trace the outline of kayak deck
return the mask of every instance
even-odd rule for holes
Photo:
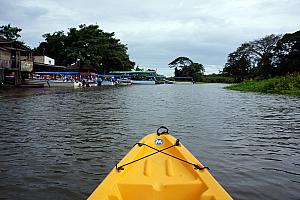
[[[110,173],[96,189],[88,199],[119,200],[133,200],[137,199],[150,200],[156,199],[189,200],[193,199],[202,200],[232,199],[227,193],[196,158],[181,144],[176,145],[176,139],[169,135],[163,135],[151,134],[144,137],[139,144],[135,145],[131,150]]]

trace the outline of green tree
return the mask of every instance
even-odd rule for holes
[[[228,55],[227,63],[226,63],[222,73],[227,76],[229,75],[230,76],[234,77],[236,81],[240,81],[249,76],[250,76],[252,68],[251,67],[251,63],[250,44],[248,43],[244,43],[239,47],[238,47],[236,51],[233,52]]]
[[[9,23],[8,25],[4,25],[0,27],[0,36],[1,36],[6,39],[9,40],[16,40],[22,36],[18,33],[22,31],[22,29],[17,27],[12,27]]]
[[[274,55],[273,60],[276,70],[275,68],[276,75],[284,75],[289,73],[300,72],[300,31],[297,31],[293,33],[289,33],[285,34],[277,44]]]
[[[48,33],[43,35],[43,36],[45,39],[45,41],[40,43],[38,47],[34,49],[34,54],[37,55],[46,55],[55,59],[56,63],[59,65],[66,65],[67,63],[66,58],[67,58],[66,54],[66,50],[65,41],[66,36],[65,36],[63,31],[57,31],[52,34]]]
[[[244,43],[233,52],[228,55],[228,59],[223,69],[223,74],[233,76],[238,81],[251,77],[255,77],[266,78],[275,74],[275,67],[273,63],[275,51],[276,46],[281,37],[280,35],[276,35],[272,34],[273,35],[268,35],[260,39]]]
[[[190,59],[186,57],[179,57],[177,58],[171,62],[169,64],[170,68],[175,67],[175,77],[193,77],[194,80],[198,80],[201,79],[201,75],[203,75],[205,70],[203,65],[198,63],[195,63]]]
[[[281,35],[276,35],[272,34],[264,37],[260,39],[255,40],[249,43],[250,45],[250,49],[252,57],[253,57],[256,62],[256,75],[265,78],[274,74],[274,67],[272,64],[272,60],[274,53],[275,48],[278,42],[281,38]]]
[[[193,80],[198,81],[200,80],[202,75],[203,75],[205,70],[204,71],[204,66],[201,64],[197,63],[193,63],[193,64],[186,66],[182,67],[182,72],[183,76],[188,76],[193,77]]]
[[[79,25],[79,29],[75,28],[70,28],[67,34],[64,34],[64,32],[60,31],[50,34],[44,34],[45,42],[41,43],[36,49],[36,53],[41,54],[41,53],[46,54],[56,59],[58,64],[65,65],[74,63],[78,60],[80,60],[80,64],[88,64],[92,65],[104,74],[112,70],[128,70],[132,69],[135,63],[130,60],[127,53],[127,49],[126,45],[122,44],[120,40],[115,38],[115,33],[107,33],[100,29],[98,25],[84,25]]]
[[[170,68],[175,67],[181,67],[188,66],[194,63],[193,62],[193,61],[187,57],[179,57],[177,58],[168,64],[170,67]]]

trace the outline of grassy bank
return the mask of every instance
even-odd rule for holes
[[[300,95],[300,74],[298,73],[299,74],[294,74],[283,77],[273,78],[260,81],[251,80],[249,81],[245,81],[239,84],[229,85],[231,86],[226,87],[226,89],[236,90],[243,91],[248,91],[266,93],[290,94],[299,95]]]

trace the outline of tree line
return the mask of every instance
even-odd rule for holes
[[[230,76],[234,77],[236,81],[241,81],[245,79],[264,79],[276,76],[288,75],[286,74],[300,72],[300,31],[296,31],[298,32],[283,34],[285,35],[277,35],[273,34],[265,36],[265,37],[241,44],[236,50],[228,55],[227,61],[223,69],[222,74],[226,76]]]
[[[168,64],[170,68],[175,68],[174,75],[175,75],[175,79],[177,77],[183,78],[186,77],[190,77],[195,81],[201,81],[202,77],[203,73],[204,75],[205,70],[203,65],[199,63],[193,62],[190,58],[180,56],[182,57],[178,57]]]
[[[87,25],[83,24],[76,28],[69,28],[68,32],[61,31],[57,31],[53,33],[47,33],[43,35],[44,41],[37,46],[33,50],[34,55],[45,55],[55,59],[57,65],[61,65],[66,66],[74,63],[78,63],[81,65],[87,64],[93,66],[103,73],[113,70],[130,70],[134,67],[135,63],[131,61],[127,52],[127,46],[121,43],[120,39],[115,38],[115,32],[110,33],[102,31],[98,25]],[[23,30],[17,27],[12,27],[10,25],[0,26],[0,36],[8,40],[16,40],[21,37],[18,33]]]
[[[75,63],[82,65],[86,64],[94,66],[99,72],[106,73],[112,70],[130,70],[134,68],[135,63],[131,61],[127,52],[128,48],[119,39],[115,38],[115,33],[109,33],[100,29],[98,25],[87,25],[83,24],[76,28],[69,28],[67,34],[63,31],[57,31],[53,33],[47,33],[42,36],[46,39],[33,49],[34,55],[46,55],[55,59],[57,65],[61,65],[66,66]],[[279,35],[271,34],[259,39],[243,43],[233,52],[229,54],[225,65],[220,76],[232,77],[237,81],[241,81],[245,79],[265,79],[271,77],[285,75],[291,73],[300,72],[300,31]],[[203,64],[195,63],[187,57],[178,57],[169,64],[170,67],[175,67],[175,77],[184,77],[189,76],[196,80],[200,81],[203,76],[204,70]],[[22,30],[9,24],[0,27],[0,36],[8,40],[17,40],[22,36],[19,34]]]

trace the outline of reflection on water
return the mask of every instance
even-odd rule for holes
[[[168,85],[92,88],[76,90],[70,89],[37,89],[0,91],[1,118],[0,123],[0,198],[15,199],[75,199],[83,199],[87,197],[116,164],[141,137],[156,130],[161,125],[168,126],[173,135],[181,140],[201,162],[210,167],[211,172],[235,199],[300,199],[300,109],[299,96],[268,95],[224,90],[222,84],[205,84],[203,85]]]

